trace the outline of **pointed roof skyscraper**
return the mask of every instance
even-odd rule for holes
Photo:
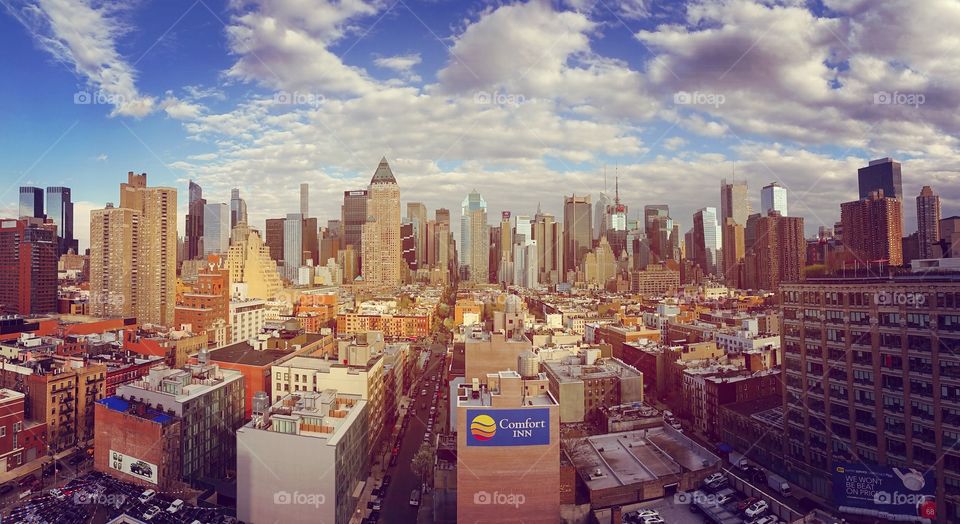
[[[376,184],[396,184],[397,182],[385,157],[383,157],[380,162],[371,180],[371,185]]]

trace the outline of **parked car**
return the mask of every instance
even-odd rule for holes
[[[751,518],[759,516],[764,514],[770,508],[767,502],[763,500],[759,500],[747,508],[744,512],[745,516]]]
[[[759,500],[758,498],[754,497],[749,497],[740,501],[737,506],[738,511],[742,512]]]
[[[383,479],[381,485],[384,488],[388,487],[391,483],[392,479],[391,475],[385,475]]]
[[[13,484],[8,484],[1,485],[0,488],[0,496],[3,496],[11,492],[15,489]]]
[[[151,520],[158,515],[161,511],[159,507],[155,505],[151,505],[143,515],[143,520]]]
[[[153,489],[146,489],[138,498],[139,502],[145,504],[151,500],[155,497],[156,493]]]
[[[717,495],[716,500],[717,505],[723,506],[735,500],[735,493],[731,490],[724,490]]]
[[[419,506],[420,504],[421,496],[420,491],[415,489],[411,492],[409,500],[409,505],[414,506]]]
[[[766,515],[752,520],[747,524],[778,524],[780,520],[776,517],[771,515]]]
[[[722,479],[726,476],[722,473],[718,472],[710,475],[704,479],[703,484],[713,484],[720,481]]]
[[[167,513],[173,514],[177,513],[184,505],[184,501],[180,499],[175,499],[177,500],[173,501],[167,509]]]

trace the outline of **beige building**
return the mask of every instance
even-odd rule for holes
[[[586,254],[583,261],[584,273],[584,280],[586,283],[604,287],[607,282],[616,276],[616,261],[614,254],[606,236],[602,236],[596,249]]]
[[[127,182],[121,184],[119,209],[108,206],[104,209],[91,211],[91,292],[95,305],[92,312],[99,316],[135,315],[140,323],[172,325],[174,321],[176,282],[177,236],[177,197],[175,189],[164,187],[147,187],[146,174],[137,175],[129,171]]]
[[[637,293],[644,295],[652,295],[661,296],[675,293],[680,286],[680,275],[679,271],[671,269],[663,264],[649,264],[644,270],[631,272],[631,291]]]
[[[558,404],[548,389],[548,382],[542,374],[533,379],[524,379],[515,371],[501,371],[489,374],[475,384],[464,384],[458,392],[456,402],[457,450],[457,521],[462,522],[494,522],[500,520],[533,523],[560,523],[560,452]]]
[[[636,369],[615,358],[603,359],[587,362],[587,353],[580,357],[572,357],[557,361],[543,361],[544,373],[549,381],[550,392],[560,403],[560,423],[576,423],[602,420],[602,410],[609,407],[643,401],[643,375]]]
[[[370,182],[367,199],[367,221],[362,228],[362,272],[365,283],[369,286],[397,286],[401,284],[403,261],[400,234],[400,191],[395,178],[385,158],[383,158],[377,168]]]
[[[253,299],[271,299],[279,295],[282,291],[282,284],[276,263],[270,256],[269,247],[264,244],[257,231],[251,229],[248,225],[241,223],[236,226],[233,231],[233,240],[227,254],[226,263],[231,279],[231,284],[241,283],[246,284],[246,297]]]
[[[488,333],[475,329],[466,335],[464,349],[465,357],[465,379],[468,383],[475,378],[483,381],[487,374],[494,373],[503,370],[518,369],[520,356],[532,348],[530,341],[521,335],[516,338],[507,338],[503,332]]]

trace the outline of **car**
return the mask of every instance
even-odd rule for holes
[[[756,517],[762,515],[768,511],[769,507],[767,502],[763,500],[759,500],[747,508],[744,512],[745,516],[751,518]]]
[[[159,514],[161,510],[158,506],[152,505],[144,512],[143,517],[144,520],[151,520]]]
[[[419,490],[414,489],[411,492],[409,500],[409,506],[420,506],[421,495]]]
[[[151,489],[146,489],[138,498],[139,502],[144,504],[148,502],[153,499],[156,495],[155,490]]]
[[[375,498],[371,503],[370,509],[374,510],[375,511],[380,511],[382,508],[382,499],[378,498]]]
[[[752,505],[760,499],[753,497],[749,497],[740,501],[737,506],[737,510],[742,512],[747,508]]]
[[[383,497],[384,493],[382,489],[380,488],[374,488],[371,492],[371,496],[375,498],[379,498]]]
[[[3,496],[11,492],[15,489],[13,485],[8,483],[1,486],[0,487],[0,496]]]
[[[640,522],[643,524],[665,524],[665,520],[658,515],[657,516],[653,516],[645,518]]]
[[[425,396],[426,394],[426,389],[422,389],[420,393],[420,396]]]
[[[735,498],[733,493],[728,493],[724,492],[719,494],[716,498],[716,504],[722,506],[734,501]]]
[[[380,511],[378,510],[373,510],[368,517],[368,519],[372,522],[377,522],[380,518]]]
[[[385,475],[383,479],[381,485],[384,488],[388,487],[391,483],[392,479],[391,475]]]
[[[60,489],[50,489],[49,494],[58,500],[62,501],[66,499],[66,493],[62,492],[64,491]]]
[[[717,472],[710,475],[706,477],[703,481],[704,484],[713,484],[720,481],[720,480],[725,478],[725,474]]]
[[[752,520],[747,524],[778,524],[779,520],[777,517],[770,515],[765,515],[767,516],[762,516],[758,518]]]
[[[175,514],[182,509],[184,505],[184,501],[180,499],[176,499],[169,506],[166,511],[171,514]]]
[[[390,466],[394,466],[396,465],[398,461],[398,457],[397,455],[393,455],[390,460],[389,464]]]

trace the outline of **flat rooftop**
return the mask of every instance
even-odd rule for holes
[[[684,471],[694,471],[707,468],[721,460],[698,444],[672,429],[653,428],[648,429],[601,435],[564,441],[565,447],[581,478],[590,490],[601,490],[645,482],[680,474]]]
[[[112,396],[97,401],[97,403],[117,412],[127,413],[142,419],[152,421],[161,424],[166,424],[172,422],[175,418],[158,410],[149,407],[144,404],[140,404],[142,411],[138,411],[130,408],[138,405],[120,397]]]
[[[586,380],[621,377],[622,378],[641,377],[640,371],[628,366],[616,359],[610,358],[591,365],[571,364],[555,361],[544,361],[543,365],[551,371],[557,378],[559,382],[578,382]]]
[[[226,346],[213,350],[208,353],[208,358],[213,361],[255,366],[266,366],[294,352],[292,351],[272,349],[257,350],[246,341],[242,341],[231,345]]]

